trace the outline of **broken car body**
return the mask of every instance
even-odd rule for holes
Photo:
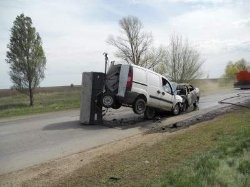
[[[195,108],[196,106],[197,108],[200,97],[200,93],[199,88],[196,88],[191,85],[192,84],[184,83],[179,84],[175,83],[172,83],[173,86],[176,93],[176,94],[180,95],[183,99],[183,106],[182,110],[183,112],[186,111],[187,108],[193,105]]]

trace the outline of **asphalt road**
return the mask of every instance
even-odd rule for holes
[[[71,154],[90,149],[94,147],[114,141],[140,133],[155,125],[151,122],[147,122],[139,123],[143,120],[142,116],[134,115],[131,108],[122,108],[115,111],[110,111],[106,114],[105,121],[105,125],[81,125],[79,122],[79,110],[74,110],[44,114],[22,117],[0,119],[0,174],[17,170],[36,164]],[[234,96],[238,93],[249,93],[249,91],[232,90],[231,92],[210,95],[201,97],[199,107],[200,111],[208,109],[223,107],[224,105],[217,104],[219,101],[225,98]],[[235,103],[245,98],[242,97],[233,99]],[[175,117],[170,116],[164,120]]]

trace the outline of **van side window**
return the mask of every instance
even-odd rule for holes
[[[172,89],[170,85],[170,84],[166,79],[162,78],[162,85],[164,90],[168,93],[172,94]]]

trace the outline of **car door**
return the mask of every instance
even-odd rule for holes
[[[171,85],[168,80],[162,77],[161,80],[160,94],[161,96],[160,105],[162,109],[170,111],[172,109],[173,105],[173,98],[174,100],[173,91]]]
[[[189,85],[185,85],[185,86],[187,90],[187,99],[189,107],[191,104],[192,106],[193,101],[192,92],[191,92],[189,87],[187,86]]]
[[[147,91],[149,95],[148,106],[154,107],[156,108],[160,108],[161,91],[159,89],[161,85],[160,84],[160,76],[155,73],[151,72],[147,72]]]
[[[194,86],[188,85],[188,89],[190,101],[190,105],[194,103],[195,102],[197,97],[193,87]]]

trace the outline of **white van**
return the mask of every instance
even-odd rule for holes
[[[182,106],[183,100],[181,96],[174,94],[171,84],[165,77],[155,72],[139,66],[133,65],[118,64],[116,65],[112,65],[107,73],[106,78],[105,91],[100,100],[103,107],[109,108],[111,107],[115,109],[119,108],[122,105],[132,107],[134,112],[137,114],[143,114],[144,112],[146,118],[151,119],[155,116],[156,110],[167,111],[172,111],[176,115],[180,113]]]

